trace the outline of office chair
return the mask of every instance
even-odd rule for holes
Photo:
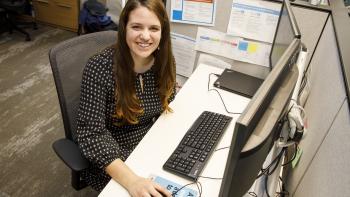
[[[30,34],[24,30],[25,29],[19,27],[20,24],[31,25],[33,26],[33,29],[37,29],[37,24],[34,22],[19,23],[16,19],[17,14],[18,15],[25,14],[27,9],[28,9],[29,3],[27,0],[0,0],[0,9],[1,14],[0,16],[2,20],[6,21],[7,27],[8,30],[11,35],[14,29],[22,33],[26,36],[26,41],[30,41],[31,39]]]
[[[89,162],[82,155],[76,142],[76,133],[77,125],[76,120],[80,97],[80,89],[83,71],[84,68],[89,58],[103,49],[114,44],[117,40],[117,31],[104,31],[102,32],[92,33],[73,38],[58,44],[49,51],[49,57],[58,96],[63,122],[65,134],[65,138],[56,140],[52,146],[55,152],[58,156],[71,170],[71,184],[74,189],[79,190],[86,187],[86,183],[81,178],[81,172],[89,166]]]

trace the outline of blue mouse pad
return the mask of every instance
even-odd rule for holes
[[[171,193],[173,197],[197,197],[197,194],[198,192],[192,189],[185,187],[180,190],[179,190],[182,186],[172,181],[166,179],[159,176],[152,176],[152,180],[165,188]]]

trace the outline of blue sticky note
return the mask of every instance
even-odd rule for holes
[[[182,12],[183,11],[173,10],[173,15],[172,15],[174,20],[182,20]]]
[[[157,183],[168,190],[172,195],[174,197],[197,197],[197,191],[194,190],[186,187],[182,188],[182,186],[172,181],[166,179],[159,176],[155,176],[154,178],[153,176],[153,181]],[[178,189],[183,188],[180,190]]]
[[[248,42],[246,42],[240,41],[239,44],[238,48],[240,49],[238,50],[247,51],[248,46]]]

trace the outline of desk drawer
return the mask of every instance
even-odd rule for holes
[[[65,6],[77,7],[76,8],[78,7],[78,1],[76,0],[52,0],[56,5],[60,5],[64,7]]]
[[[33,2],[35,13],[36,20],[46,23],[59,26],[75,31],[77,31],[78,27],[78,22],[79,8],[78,1],[73,0],[33,0]]]

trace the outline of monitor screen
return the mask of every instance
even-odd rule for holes
[[[300,38],[300,33],[293,13],[291,9],[291,7],[289,1],[284,1],[281,10],[278,23],[275,34],[270,54],[270,70],[274,67],[281,56],[293,40],[295,38]]]

